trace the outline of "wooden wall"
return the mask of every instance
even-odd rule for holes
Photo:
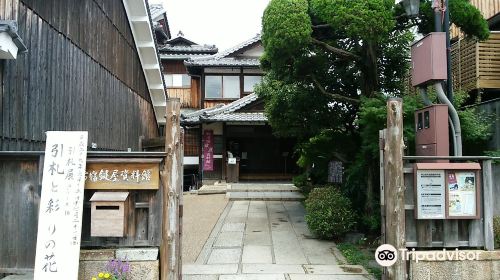
[[[181,108],[201,109],[200,92],[200,79],[196,77],[191,76],[191,89],[181,88],[168,88],[167,91],[169,97],[180,98],[181,102]],[[187,70],[184,64],[183,60],[166,60],[162,62],[164,71],[164,74],[187,74]]]
[[[494,0],[469,0],[472,4],[480,10],[482,14],[485,19],[488,19],[500,12],[500,1]]]
[[[20,273],[33,270],[35,256],[38,222],[38,214],[41,191],[43,163],[43,158],[36,155],[16,156],[8,156],[2,155],[0,159],[0,213],[9,213],[0,215],[0,273]],[[83,212],[81,248],[98,247],[108,247],[159,246],[161,242],[162,206],[162,186],[157,190],[140,190],[130,191],[129,202],[127,238],[90,237],[90,204],[89,199],[95,191],[91,190],[85,190],[84,207]]]
[[[0,158],[0,214],[0,252],[0,273],[12,273],[21,272],[33,268],[35,256],[39,202],[40,204],[41,179],[38,168],[38,157],[34,158],[11,158]]]
[[[167,74],[187,74],[187,70],[184,64],[184,61],[182,60],[167,60],[163,61],[163,69],[165,69],[164,73],[165,72]]]
[[[137,149],[139,136],[143,135],[147,138],[156,137],[158,132],[155,118],[144,76],[128,23],[122,1],[82,0],[57,1],[11,0],[0,0],[0,19],[17,18],[19,29],[19,33],[29,50],[27,54],[19,55],[17,60],[10,60],[5,63],[3,74],[3,95],[1,99],[0,130],[0,150],[18,150],[43,149],[44,132],[48,130],[89,130],[89,143],[97,143],[98,148],[112,150]]]
[[[167,91],[169,98],[179,98],[181,103],[181,107],[184,108],[195,108],[197,107],[192,105],[194,105],[191,98],[191,88],[167,88]]]

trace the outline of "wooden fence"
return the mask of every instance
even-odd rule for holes
[[[441,248],[478,247],[485,248],[489,250],[493,250],[492,219],[494,214],[499,214],[500,208],[494,202],[498,196],[496,191],[499,187],[494,178],[495,173],[500,176],[500,166],[496,166],[492,165],[491,158],[485,157],[450,157],[456,161],[473,161],[481,163],[482,170],[480,194],[480,219],[476,220],[454,220],[422,219],[420,220],[415,218],[415,206],[414,173],[414,163],[410,163],[418,158],[419,161],[427,161],[437,159],[437,157],[412,157],[406,156],[402,158],[406,161],[403,168],[404,178],[404,210],[405,214],[404,225],[405,246],[412,248],[426,248],[437,247]],[[383,225],[385,222],[385,206],[388,198],[383,195],[385,187],[384,178],[384,152],[381,148],[381,195],[382,215]],[[382,230],[383,234],[388,231],[393,230],[387,223]],[[381,143],[385,142],[381,131]]]
[[[451,48],[452,70],[454,89],[468,92],[475,89],[493,89],[500,88],[500,32],[491,32],[489,39],[483,42],[477,42],[470,40],[462,39],[453,44]]]
[[[43,163],[43,154],[39,152],[26,152],[22,153],[8,152],[0,152],[0,214],[0,269],[0,273],[22,273],[32,271],[34,264],[36,245],[39,206],[41,190]],[[126,238],[114,238],[90,237],[90,204],[88,200],[92,195],[94,190],[85,190],[84,207],[82,225],[82,237],[81,244],[82,248],[107,247],[160,246],[162,241],[163,201],[164,185],[162,181],[159,190],[144,190],[130,191],[130,208],[128,219],[128,230]],[[142,157],[165,159],[165,153],[152,153],[88,152],[88,159],[107,157]]]

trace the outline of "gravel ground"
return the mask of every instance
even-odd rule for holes
[[[214,226],[217,222],[220,216],[228,202],[225,197],[225,194],[199,195],[184,193],[184,210],[183,225],[182,248],[182,252],[183,264],[195,263],[196,259],[208,238]]]

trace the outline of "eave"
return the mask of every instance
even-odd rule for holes
[[[150,95],[156,118],[158,124],[166,124],[165,116],[166,112],[166,101],[167,95],[163,78],[160,61],[158,56],[157,47],[154,36],[153,31],[151,18],[147,8],[146,0],[122,0],[126,11],[130,26],[144,74]]]

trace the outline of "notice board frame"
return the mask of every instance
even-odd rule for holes
[[[417,170],[444,170],[445,180],[445,215],[444,220],[469,220],[480,219],[481,216],[480,212],[481,210],[480,199],[482,191],[482,181],[480,175],[481,167],[479,163],[414,163],[414,190],[415,219],[424,220],[427,218],[419,218],[417,188],[418,188],[417,179]],[[475,215],[463,216],[449,216],[449,178],[448,174],[451,172],[473,172],[475,175],[475,204],[476,208]]]

